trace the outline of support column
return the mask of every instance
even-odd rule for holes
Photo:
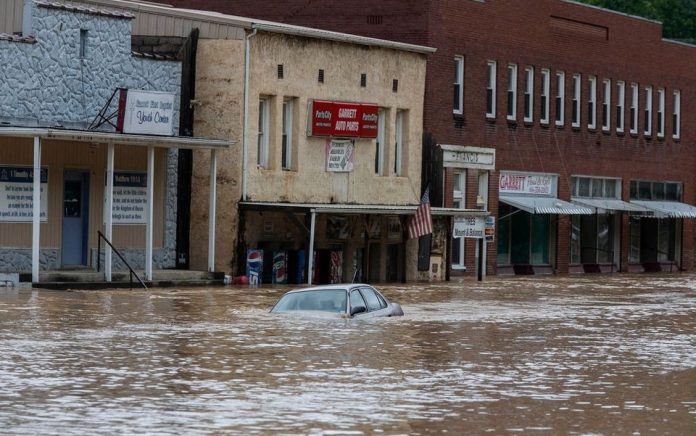
[[[213,272],[215,268],[215,245],[216,227],[215,229],[216,221],[216,180],[217,158],[217,150],[212,148],[210,159],[210,176],[209,219],[209,229],[208,242],[209,246],[208,255],[208,271]]]
[[[145,278],[148,282],[153,280],[153,214],[154,190],[154,169],[155,151],[153,146],[148,146],[147,177],[147,207],[146,211],[145,260]]]
[[[40,200],[41,174],[41,141],[39,137],[34,137],[33,186],[33,193],[32,197],[33,205],[32,230],[32,282],[37,283],[40,279],[39,275],[40,267],[40,222],[41,204]]]
[[[114,143],[109,143],[107,147],[106,189],[105,196],[104,214],[105,232],[106,239],[110,242],[112,241],[113,229],[112,221],[113,213],[113,190],[114,168]],[[112,282],[112,251],[110,245],[105,243],[104,282]]]
[[[316,211],[311,209],[310,241],[309,243],[308,254],[308,285],[312,285],[312,281],[314,272],[314,243],[315,235],[316,215]]]

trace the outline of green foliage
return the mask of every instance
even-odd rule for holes
[[[579,0],[586,3],[634,15],[640,16],[657,20],[663,22],[663,32],[665,37],[679,40],[696,41],[696,0]]]

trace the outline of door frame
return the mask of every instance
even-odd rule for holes
[[[61,267],[90,266],[90,260],[88,251],[89,231],[89,221],[90,203],[89,205],[91,182],[91,170],[87,168],[70,167],[63,168],[62,184],[61,207]],[[63,203],[65,199],[65,182],[70,179],[65,178],[70,174],[81,175],[82,188],[81,195],[82,240],[81,242],[82,252],[82,262],[75,264],[66,264],[63,250],[65,238],[64,229],[65,212]]]

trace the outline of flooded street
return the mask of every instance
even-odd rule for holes
[[[266,313],[283,289],[220,288],[59,292],[36,290],[0,290],[0,427],[5,434],[147,433],[152,434],[427,434],[696,434],[696,275],[641,275],[493,278],[482,284],[473,282],[379,287],[387,297],[403,305],[405,317],[364,320],[295,319]]]

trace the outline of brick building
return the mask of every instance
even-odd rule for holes
[[[695,133],[692,117],[696,47],[663,39],[661,23],[564,0],[537,0],[532,8],[521,9],[515,0],[477,1],[353,1],[349,9],[340,1],[205,1],[167,0],[173,5],[200,8],[437,47],[437,52],[428,58],[424,120],[426,152],[423,182],[431,184],[435,204],[458,207],[486,207],[496,218],[496,242],[487,246],[489,272],[522,273],[692,269],[694,245],[693,222],[696,200],[693,183],[694,159],[691,147]],[[453,240],[448,251],[453,275],[472,269],[477,252],[473,241]],[[478,163],[494,163],[494,169]]]

